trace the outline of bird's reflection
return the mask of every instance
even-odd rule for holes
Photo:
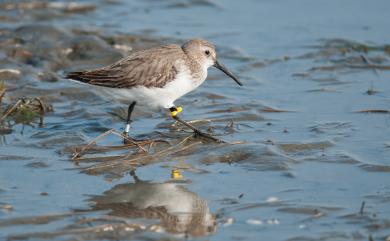
[[[210,213],[207,202],[199,197],[197,194],[186,189],[183,183],[169,181],[164,183],[153,183],[142,181],[133,173],[134,183],[130,183],[120,184],[105,192],[100,196],[96,196],[92,198],[94,210],[110,210],[110,215],[131,218],[138,218],[155,219],[160,220],[160,224],[167,232],[187,234],[194,236],[201,236],[213,233],[216,229],[216,224],[215,217]],[[177,170],[172,170],[172,178],[182,176],[177,174]]]

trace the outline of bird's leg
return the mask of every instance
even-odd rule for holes
[[[125,130],[123,134],[127,137],[128,137],[128,134],[130,130],[131,125],[130,125],[132,121],[131,119],[131,115],[133,111],[136,104],[136,101],[135,101],[131,103],[128,108],[127,118],[126,123]],[[125,139],[124,141],[126,141]]]
[[[149,139],[143,140],[139,140],[129,137],[128,133],[129,133],[131,126],[131,121],[132,123],[131,116],[133,111],[136,104],[136,101],[133,101],[129,106],[127,116],[125,129],[123,133],[124,138],[125,137],[123,141],[125,145],[126,144],[131,144],[139,146],[143,146],[151,144],[157,142],[166,142],[166,141],[158,139],[156,140]]]
[[[177,107],[173,106],[174,107],[170,107],[169,109],[171,113],[172,118],[194,131],[194,133],[205,138],[210,139],[216,142],[220,143],[224,143],[226,142],[222,140],[214,137],[211,135],[203,132],[192,125],[181,119],[178,115],[178,113],[182,112],[182,107],[180,106]]]
[[[182,107],[180,104],[179,106],[175,107],[177,106],[173,106],[169,108],[172,118],[173,117],[177,116],[178,113],[182,112]]]

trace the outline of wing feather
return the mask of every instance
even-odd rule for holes
[[[168,45],[152,49],[137,52],[109,66],[98,69],[86,71],[72,72],[66,75],[67,78],[76,80],[93,85],[115,88],[131,88],[136,86],[157,87],[161,88],[169,82],[174,80],[178,72],[175,60],[184,56],[185,55],[180,46],[174,45]]]

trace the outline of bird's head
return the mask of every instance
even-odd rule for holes
[[[197,61],[200,65],[205,67],[206,69],[212,66],[215,67],[223,72],[228,76],[234,80],[238,85],[242,86],[242,84],[235,75],[231,72],[224,66],[218,62],[217,57],[216,51],[214,45],[207,41],[202,39],[193,39],[183,44],[182,49],[190,56]]]

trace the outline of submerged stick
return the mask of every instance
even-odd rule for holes
[[[79,151],[74,153],[72,157],[72,160],[74,160],[79,157],[81,156],[81,154],[88,150],[90,147],[96,144],[96,141],[111,133],[114,130],[112,129],[109,130],[101,134],[93,139]]]

